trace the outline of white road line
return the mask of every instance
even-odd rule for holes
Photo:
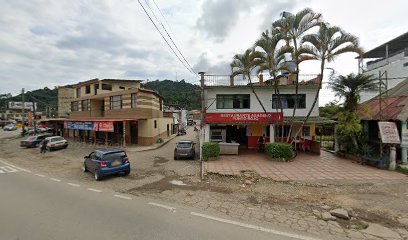
[[[92,188],[88,188],[89,191],[98,192],[99,193],[103,191],[101,190],[100,190]]]
[[[17,169],[21,171],[22,171],[26,172],[31,173],[31,171],[23,168],[18,167],[12,164],[6,162],[0,159],[0,163],[1,161],[2,163]]]
[[[176,208],[161,204],[152,202],[150,202],[147,204],[159,207],[164,208],[172,212],[176,212]]]
[[[78,184],[70,183],[66,183],[69,185],[75,187],[80,187],[80,185]]]
[[[0,173],[4,173],[4,171],[0,170]]]
[[[50,178],[50,180],[57,182],[61,182],[61,180],[54,178]]]
[[[39,174],[34,174],[37,176],[41,177],[45,177],[45,175]]]
[[[121,195],[114,195],[114,197],[115,197],[128,200],[132,200],[132,198],[130,197],[125,196]]]
[[[17,172],[18,172],[18,170],[9,166],[3,166],[5,167],[0,167],[0,168],[4,174],[4,172],[10,173]]]
[[[235,225],[246,228],[260,231],[274,234],[292,238],[304,240],[322,240],[317,238],[305,236],[300,235],[286,232],[284,232],[263,227],[250,224],[243,223],[231,220],[216,217],[204,214],[197,213],[195,212],[191,212],[191,215],[209,219],[216,221],[230,224]]]

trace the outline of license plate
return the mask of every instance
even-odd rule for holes
[[[113,166],[116,166],[121,164],[121,162],[119,161],[114,161],[110,164]]]
[[[179,155],[183,156],[187,156],[189,154],[185,153],[183,153]]]

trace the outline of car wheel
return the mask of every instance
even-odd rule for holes
[[[124,176],[126,176],[130,174],[130,170],[131,169],[127,170],[124,172]]]
[[[98,170],[95,170],[94,175],[95,180],[97,181],[101,180],[101,178],[100,174]]]
[[[176,156],[174,156],[174,160],[178,160],[178,157]]]
[[[69,146],[67,145],[63,147],[65,149]]]
[[[84,163],[82,168],[83,172],[88,172],[87,168],[86,167],[85,163]]]

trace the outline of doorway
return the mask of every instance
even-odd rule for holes
[[[138,144],[138,123],[137,121],[135,122],[131,122],[130,127],[131,140],[131,144]]]

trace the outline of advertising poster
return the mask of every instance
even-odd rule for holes
[[[383,143],[398,144],[400,144],[400,139],[397,127],[395,123],[396,122],[378,122],[378,124],[380,132],[381,139]]]

